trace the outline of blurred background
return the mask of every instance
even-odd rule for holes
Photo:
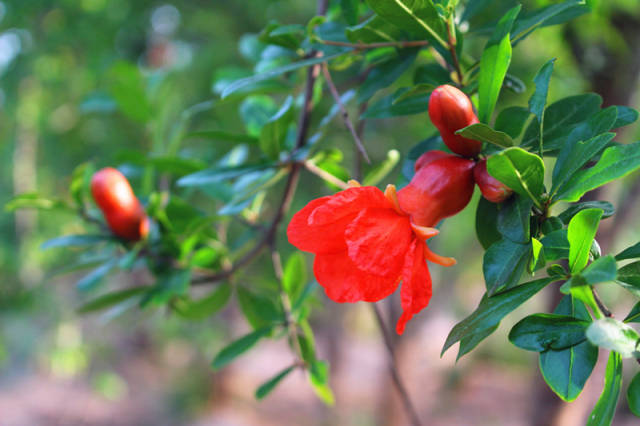
[[[213,373],[209,362],[221,347],[249,329],[233,302],[218,316],[192,323],[159,309],[123,309],[83,317],[74,311],[84,298],[74,286],[81,273],[60,273],[71,267],[75,254],[68,248],[40,250],[41,243],[55,236],[83,232],[87,229],[76,214],[22,210],[0,213],[0,425],[325,425],[396,425],[408,423],[388,374],[388,359],[369,304],[338,305],[321,296],[311,321],[318,340],[319,355],[329,361],[336,404],[329,408],[317,400],[301,373],[295,372],[261,403],[254,400],[254,389],[292,361],[285,341],[266,341],[219,373]],[[71,174],[77,165],[91,160],[98,167],[126,164],[131,159],[154,151],[158,134],[167,134],[186,108],[216,98],[216,82],[238,76],[238,67],[248,66],[243,41],[272,21],[306,24],[316,11],[312,0],[191,1],[107,0],[0,0],[0,207],[17,194],[34,191],[53,197],[67,197]],[[482,250],[474,235],[476,195],[467,210],[444,223],[436,252],[457,257],[458,266],[448,269],[433,267],[434,296],[429,307],[412,321],[406,333],[395,342],[399,369],[426,425],[498,425],[583,424],[601,389],[604,366],[599,364],[578,401],[565,405],[544,385],[537,366],[537,355],[514,348],[506,338],[510,326],[530,312],[550,312],[557,302],[555,284],[505,319],[499,330],[456,364],[454,349],[440,358],[440,349],[451,327],[475,308],[483,293]],[[602,1],[594,14],[582,16],[567,25],[540,29],[515,49],[510,72],[528,85],[525,94],[504,93],[500,106],[525,105],[533,89],[532,78],[544,61],[557,57],[549,101],[592,90],[602,95],[605,103],[640,107],[640,5],[637,0]],[[640,176],[635,174],[600,191],[592,197],[613,202],[618,214],[605,221],[598,239],[604,253],[617,251],[639,240]],[[403,154],[434,131],[425,113],[392,119],[368,120],[363,139],[375,163],[383,160],[391,148]],[[238,101],[227,107],[198,113],[197,126],[243,128]],[[139,87],[122,87],[117,81],[130,73],[139,74],[146,84],[148,105],[157,119],[142,124],[136,104]],[[345,152],[345,165],[353,161],[352,140],[341,121],[335,119],[323,137]],[[318,196],[318,178],[304,173],[292,211]],[[206,161],[232,149],[231,143],[185,145]],[[603,288],[602,297],[624,317],[631,304],[616,288]],[[512,3],[505,1],[488,2],[475,20],[490,22]],[[143,270],[109,276],[108,281],[122,284],[149,281]],[[389,318],[398,318],[398,295],[379,304]],[[640,140],[640,128],[632,124],[616,140],[626,142]],[[638,424],[622,403],[614,424]],[[258,279],[270,266],[263,258],[250,273]],[[539,7],[554,2],[527,0],[524,7]],[[283,236],[279,244],[286,255],[294,251]],[[120,105],[135,105],[124,112],[112,102],[117,97]],[[389,180],[401,174],[398,165]],[[134,180],[137,189],[145,184]]]

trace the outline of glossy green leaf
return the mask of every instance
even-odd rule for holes
[[[512,49],[509,34],[515,19],[520,12],[521,6],[517,6],[509,10],[499,21],[496,26],[492,35],[483,51],[480,63],[480,71],[478,79],[478,93],[479,97],[478,106],[478,117],[482,123],[488,123],[491,117],[497,101],[506,73],[511,61]]]
[[[540,69],[534,77],[533,81],[535,85],[535,90],[528,103],[530,112],[537,117],[538,123],[543,122],[544,111],[546,105],[550,79],[552,74],[555,60],[554,58],[545,63]]]
[[[357,95],[358,103],[362,103],[368,101],[376,92],[389,86],[393,83],[412,65],[416,58],[417,50],[413,49],[393,58],[373,68],[363,83],[359,86]]]
[[[565,211],[558,215],[558,216],[563,223],[568,224],[573,217],[579,212],[583,210],[592,208],[604,210],[603,211],[602,219],[607,218],[612,216],[615,212],[615,208],[611,203],[604,201],[586,201],[572,204],[565,210]]]
[[[578,201],[585,193],[615,180],[619,179],[640,168],[640,142],[627,145],[618,145],[607,148],[602,155],[600,159],[593,167],[579,171],[569,180],[555,198],[556,200],[571,201]]]
[[[526,266],[531,254],[531,243],[521,244],[504,239],[495,243],[485,252],[483,260],[483,271],[487,292],[491,295],[504,288],[508,288],[512,287],[518,283]]]
[[[551,282],[552,278],[545,278],[525,283],[503,291],[492,296],[493,297],[484,296],[476,310],[470,315],[454,327],[449,334],[442,350],[443,353],[454,344],[462,339],[468,339],[478,334],[486,334],[487,330],[495,328],[505,316],[525,302]]]
[[[272,44],[294,50],[299,48],[305,37],[305,28],[301,25],[281,25],[274,21],[272,21],[264,28],[258,38],[259,41],[266,44]]]
[[[212,362],[212,369],[219,370],[253,347],[261,338],[265,337],[271,333],[272,329],[271,327],[266,327],[254,331],[234,341],[224,348],[217,354]]]
[[[586,335],[590,342],[599,347],[619,353],[622,358],[640,357],[640,352],[638,352],[638,343],[640,336],[637,331],[628,325],[612,318],[601,318],[593,322],[586,331]]]
[[[552,232],[544,236],[541,240],[544,249],[545,259],[548,261],[553,261],[561,259],[568,259],[569,255],[569,242],[567,238],[567,229],[561,229]]]
[[[201,320],[210,317],[225,307],[229,300],[232,292],[231,285],[227,284],[221,284],[209,294],[201,298],[197,299],[185,298],[177,299],[173,305],[174,312],[180,317],[191,320]]]
[[[544,191],[544,176],[545,168],[542,159],[536,155],[517,147],[512,147],[490,157],[487,162],[487,169],[489,174],[505,184],[516,192],[532,199],[535,203],[539,203],[540,197]]]
[[[374,15],[360,24],[349,27],[345,30],[347,38],[352,42],[359,43],[392,42],[403,39],[403,31],[399,28],[387,21],[379,17]]]
[[[446,47],[446,28],[435,7],[432,0],[366,0],[373,11],[380,17],[396,26],[409,32],[418,37],[424,38],[428,37],[437,41],[441,46]]]
[[[497,131],[505,133],[514,139],[520,136],[526,123],[530,116],[530,111],[526,108],[518,106],[512,106],[501,110],[497,117],[493,128]]]
[[[543,377],[551,389],[564,401],[571,402],[578,397],[594,368],[598,358],[598,348],[587,341],[586,341],[562,350],[548,350],[540,354],[539,365]],[[566,315],[590,322],[591,318],[583,303],[569,296],[565,295],[553,313],[560,315]]]
[[[568,226],[567,237],[570,246],[569,257],[569,268],[572,273],[579,273],[587,264],[589,255],[589,251],[596,233],[603,211],[599,209],[585,209],[576,214],[571,220]]]
[[[629,313],[625,318],[623,321],[626,322],[636,322],[634,323],[640,322],[640,302],[637,302],[633,307]]]
[[[276,375],[258,387],[255,393],[255,398],[258,400],[262,399],[275,389],[276,386],[291,372],[297,367],[291,366],[286,368]]]
[[[522,16],[515,22],[512,32],[512,39],[514,44],[523,39],[537,28],[542,26],[558,24],[566,21],[580,15],[588,12],[589,8],[585,5],[583,0],[570,0],[560,3],[551,5],[537,10]]]
[[[614,106],[617,110],[617,117],[616,121],[612,127],[614,129],[629,125],[638,120],[639,114],[635,109],[624,106]]]
[[[485,250],[489,248],[493,244],[502,239],[502,237],[497,227],[497,220],[499,212],[498,208],[498,204],[490,202],[483,197],[480,197],[476,213],[476,221],[475,226],[477,238]]]
[[[636,373],[632,380],[627,389],[627,400],[630,411],[636,416],[640,417],[640,373]]]
[[[498,327],[500,325],[496,325],[487,329],[480,333],[472,334],[471,336],[461,339],[457,356],[456,355],[456,360],[458,360],[477,346],[481,342],[494,332]]]
[[[499,232],[507,239],[515,243],[526,244],[530,241],[530,226],[531,210],[533,203],[529,198],[517,195],[510,198],[501,204],[497,219],[497,227]]]
[[[455,132],[455,133],[465,137],[466,138],[490,143],[503,148],[507,148],[513,146],[514,142],[508,134],[493,129],[487,125],[482,123],[476,123],[463,128]]]
[[[362,114],[360,118],[365,119],[377,119],[401,116],[413,115],[425,112],[428,108],[429,95],[422,95],[410,97],[395,103],[393,102],[407,90],[402,89],[394,94],[385,97],[376,102],[372,105]]]
[[[616,279],[618,273],[617,266],[614,256],[608,255],[599,258],[595,260],[584,269],[581,274],[589,285],[612,281]]]
[[[516,346],[525,350],[541,352],[548,350],[562,350],[581,343],[586,340],[585,331],[591,322],[587,320],[580,319],[570,316],[555,314],[535,314],[526,317],[517,323],[511,330],[508,337],[511,342]]]
[[[148,286],[140,286],[116,291],[105,294],[82,304],[75,311],[82,314],[101,310],[112,307],[136,296],[138,296],[148,291],[152,287]]]
[[[263,152],[272,160],[277,160],[283,148],[288,129],[293,119],[292,110],[293,98],[289,95],[280,109],[262,128],[260,133],[259,144]]]
[[[586,424],[588,426],[610,426],[613,420],[617,406],[622,384],[622,362],[620,354],[611,351],[606,368],[604,388],[599,399],[590,415]]]

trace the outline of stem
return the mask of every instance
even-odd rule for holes
[[[454,27],[453,20],[453,14],[451,14],[447,27],[448,38],[449,38],[448,48],[451,55],[455,71],[458,79],[458,83],[462,86],[464,86],[464,78],[457,55],[456,48],[457,43],[454,30],[452,32],[452,27]]]
[[[322,68],[326,81],[332,95],[342,114],[343,120],[353,137],[356,145],[361,155],[369,164],[371,163],[365,148],[350,119],[347,111],[343,103],[342,103],[340,95],[332,80],[327,64],[323,62]]]
[[[344,190],[345,189],[350,188],[348,184],[335,176],[324,170],[318,167],[316,164],[309,160],[305,160],[304,163],[305,168],[312,173],[318,176],[324,180]]]
[[[595,301],[598,307],[604,316],[609,318],[613,317],[613,313],[608,309],[600,298],[596,291],[594,287],[591,287],[592,293]]]
[[[412,403],[405,386],[403,383],[396,366],[396,361],[392,337],[385,325],[383,317],[380,311],[379,306],[375,303],[371,304],[373,310],[385,344],[389,357],[389,367],[392,378],[404,406],[406,413],[410,420],[413,426],[422,426],[416,410]]]
[[[386,47],[390,47],[405,48],[426,46],[430,43],[426,40],[406,41],[387,42],[365,43],[353,43],[337,41],[325,40],[315,40],[321,44],[337,46],[350,47],[359,50],[381,48]]]

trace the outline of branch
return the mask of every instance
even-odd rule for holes
[[[406,388],[401,379],[396,366],[396,361],[392,338],[386,326],[378,305],[375,303],[371,303],[380,330],[383,337],[386,348],[389,355],[389,367],[391,375],[407,414],[413,426],[420,426],[421,424],[419,417],[415,408],[412,403]]]
[[[461,69],[457,55],[456,48],[457,40],[456,42],[455,34],[452,30],[453,22],[453,13],[447,26],[448,38],[448,45],[450,54],[451,54],[454,67],[458,79],[458,83],[463,86],[464,84],[463,80],[464,80],[463,74]]]
[[[337,41],[325,40],[318,39],[316,41],[322,44],[329,45],[346,47],[350,47],[359,50],[371,49],[387,47],[405,48],[426,46],[430,43],[424,40],[408,41],[385,42],[369,43],[353,43]]]
[[[318,176],[324,180],[344,190],[345,189],[349,188],[349,184],[317,166],[316,164],[309,160],[305,160],[304,163],[305,168],[312,173]]]
[[[371,163],[365,148],[350,119],[348,113],[334,84],[329,71],[327,63],[323,63],[322,68],[327,84],[336,103],[339,107],[345,124],[353,136],[355,143],[362,156],[369,164]]]

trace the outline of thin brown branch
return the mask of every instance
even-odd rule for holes
[[[451,55],[453,63],[454,68],[458,79],[458,83],[462,86],[464,86],[464,78],[458,58],[456,48],[457,43],[455,35],[452,31],[453,24],[449,24],[451,25],[447,25],[448,39],[448,43],[449,51]]]
[[[591,287],[592,293],[598,307],[601,311],[604,316],[609,318],[613,317],[613,313],[609,310],[599,296],[594,287]]]
[[[430,43],[424,40],[406,41],[385,42],[367,43],[353,43],[337,41],[325,40],[315,40],[322,44],[329,45],[346,47],[350,47],[358,50],[362,50],[379,48],[388,47],[405,48],[426,46]]]
[[[365,148],[352,123],[346,108],[342,102],[341,97],[331,77],[327,64],[323,62],[322,68],[325,79],[332,95],[341,112],[345,125],[351,133],[358,149],[363,158],[370,164],[370,160]]]
[[[378,305],[372,302],[371,304],[389,356],[389,367],[392,378],[403,404],[407,414],[413,426],[420,426],[421,424],[417,411],[412,403],[407,390],[400,376],[396,366],[396,360],[392,337],[386,326]]]

